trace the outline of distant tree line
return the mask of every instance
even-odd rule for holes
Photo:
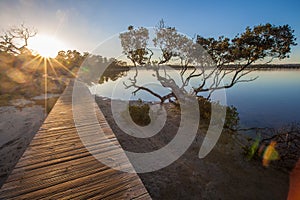
[[[288,57],[292,46],[296,45],[295,40],[294,32],[289,25],[277,26],[269,24],[255,26],[254,28],[247,27],[244,33],[238,35],[232,39],[222,36],[217,39],[213,38],[205,38],[199,35],[193,39],[181,34],[173,27],[166,26],[162,19],[155,30],[155,37],[153,40],[154,46],[161,51],[161,56],[157,60],[153,52],[149,47],[149,33],[148,29],[141,27],[136,29],[132,26],[128,26],[128,31],[120,34],[121,44],[124,53],[134,66],[147,66],[152,65],[159,66],[167,64],[172,65],[172,60],[179,61],[182,77],[185,77],[182,84],[187,85],[191,79],[197,79],[199,83],[198,87],[195,87],[193,92],[198,96],[203,92],[212,92],[219,89],[229,88],[240,82],[246,82],[256,79],[243,79],[243,77],[253,71],[252,64],[263,59],[269,58],[269,62],[275,58],[283,59]],[[66,84],[68,79],[76,77],[77,72],[79,68],[86,59],[97,61],[97,63],[108,63],[112,66],[117,67],[124,67],[119,70],[107,70],[105,74],[105,78],[97,77],[92,80],[101,82],[108,80],[110,75],[114,78],[118,77],[122,70],[127,70],[127,63],[113,58],[106,58],[99,55],[92,55],[86,52],[81,53],[76,50],[59,51],[55,59],[44,59],[39,55],[33,55],[30,49],[28,49],[28,39],[37,35],[37,30],[21,24],[19,27],[15,26],[3,32],[0,36],[0,72],[1,86],[0,94],[5,95],[15,92],[25,94],[30,96],[29,88],[36,88],[32,90],[40,93],[45,91],[45,75],[48,82],[48,92],[61,92]],[[170,87],[169,80],[165,79],[158,72],[156,75],[159,80],[165,87]],[[176,97],[172,91],[171,93],[159,98],[163,101],[174,99],[176,102]],[[200,65],[199,71],[187,74],[187,68]],[[146,88],[139,86],[133,81],[131,87],[136,87],[136,92],[140,90],[150,91]],[[221,86],[220,82],[225,79],[230,81]],[[208,73],[207,68],[214,67],[212,71]],[[171,86],[172,90],[182,89]],[[207,59],[207,54],[212,59]],[[151,94],[156,94],[153,90]],[[207,81],[210,79],[214,81]]]
[[[180,90],[184,93],[189,93],[189,91],[184,91],[184,86],[188,85],[192,79],[198,82],[198,86],[194,87],[192,93],[199,97],[208,92],[209,94],[207,98],[209,99],[212,93],[217,90],[230,88],[239,83],[253,81],[258,77],[246,78],[255,68],[250,67],[256,62],[270,63],[273,59],[277,59],[281,60],[289,57],[292,46],[296,45],[294,31],[289,25],[277,26],[269,23],[252,27],[246,27],[245,31],[231,39],[227,37],[221,36],[217,38],[206,38],[199,35],[196,38],[192,39],[178,32],[175,27],[166,26],[163,20],[161,20],[155,30],[153,41],[154,45],[159,51],[159,57],[155,56],[153,51],[149,46],[149,29],[142,27],[136,28],[129,26],[127,31],[119,35],[123,52],[138,70],[138,66],[145,66],[150,68],[155,66],[157,80],[160,81],[162,86],[171,88],[171,92],[163,96],[161,96],[148,88],[137,85],[135,79],[127,88],[132,87],[136,88],[136,92],[142,90],[147,92],[159,98],[162,102],[167,101],[177,102],[177,98],[173,91]],[[182,86],[171,85],[170,83],[175,81],[160,74],[158,69],[163,65],[172,65],[176,62],[175,66],[180,66],[181,72]],[[192,72],[186,69],[193,68]]]
[[[0,105],[8,104],[9,100],[17,98],[29,98],[40,95],[46,92],[49,93],[61,93],[69,81],[69,79],[75,78],[79,68],[87,57],[98,61],[102,63],[109,63],[113,66],[123,66],[127,65],[123,61],[119,61],[113,58],[108,58],[97,55],[92,55],[87,52],[81,53],[76,50],[60,50],[55,58],[44,58],[38,54],[34,54],[28,47],[28,39],[36,36],[37,30],[22,24],[19,27],[15,26],[3,32],[0,36],[0,79],[1,83],[0,88]],[[105,75],[119,76],[114,71],[115,74],[107,73]],[[101,80],[99,76],[97,80]]]

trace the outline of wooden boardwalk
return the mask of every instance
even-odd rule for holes
[[[61,96],[40,129],[19,161],[0,191],[0,199],[151,199],[151,198],[137,174],[118,171],[111,168],[103,164],[93,157],[82,143],[77,133],[74,123],[72,112],[72,98],[73,84],[70,84]],[[120,148],[116,148],[104,142],[97,141],[89,143],[90,147],[94,147],[93,153],[99,156],[108,157],[112,154],[125,154]],[[114,143],[119,146],[117,139],[106,121],[101,111],[97,107],[96,112],[102,128]],[[87,122],[85,129],[89,132],[89,127],[94,125]],[[131,168],[132,166],[126,158],[124,164]]]

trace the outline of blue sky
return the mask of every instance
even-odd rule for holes
[[[66,43],[68,48],[83,51],[90,51],[96,47],[98,43],[113,35],[125,30],[129,25],[149,27],[155,26],[162,17],[168,25],[176,27],[179,31],[193,37],[196,33],[206,37],[215,37],[222,35],[233,37],[244,30],[246,26],[252,26],[268,22],[277,25],[289,24],[295,30],[295,34],[297,38],[297,43],[300,43],[300,1],[296,0],[292,1],[255,1],[230,0],[224,1],[209,0],[182,1],[166,0],[162,1],[124,0],[82,1],[68,0],[64,1],[44,0],[5,0],[0,2],[0,27],[2,30],[12,25],[17,25],[23,22],[38,29],[40,34],[44,34],[53,35]],[[300,47],[298,45],[292,49],[291,59],[284,61],[288,63],[300,63]]]

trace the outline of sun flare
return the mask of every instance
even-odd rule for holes
[[[43,57],[50,58],[54,58],[60,50],[64,50],[65,49],[65,45],[63,42],[56,38],[51,36],[43,35],[38,35],[34,37],[33,37],[29,43],[29,49],[32,49],[34,53],[41,55]]]

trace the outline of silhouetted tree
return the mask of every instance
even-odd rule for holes
[[[289,25],[277,26],[269,24],[255,26],[252,28],[247,27],[244,33],[238,35],[232,39],[222,36],[217,39],[211,38],[205,38],[198,35],[196,39],[191,39],[180,33],[173,27],[169,27],[165,26],[164,22],[160,21],[159,25],[155,30],[155,36],[153,40],[154,46],[160,49],[159,60],[151,60],[153,53],[148,47],[149,31],[142,27],[135,30],[131,25],[126,32],[120,34],[121,43],[123,51],[136,67],[136,64],[149,66],[150,62],[158,65],[155,69],[157,80],[159,80],[162,86],[171,88],[172,92],[164,96],[161,96],[148,88],[142,87],[136,84],[137,73],[132,80],[132,84],[126,86],[138,88],[135,92],[142,90],[146,91],[159,98],[162,102],[176,98],[172,91],[182,89],[188,85],[191,79],[196,79],[199,85],[193,88],[193,93],[200,97],[203,92],[209,92],[207,99],[216,90],[229,88],[240,82],[247,82],[255,80],[257,77],[245,79],[246,75],[253,71],[249,66],[257,61],[264,61],[269,62],[276,58],[283,59],[288,57],[292,46],[296,45],[294,32]],[[183,85],[179,87],[174,85],[175,81],[169,77],[161,76],[158,69],[159,65],[172,63],[178,59],[181,67],[181,78]],[[188,67],[193,68],[192,72],[187,72]],[[184,93],[189,93],[185,90]]]
[[[3,33],[4,34],[0,36],[0,51],[2,51],[6,53],[10,53],[15,55],[18,54],[31,52],[27,49],[29,38],[34,37],[37,33],[37,32],[34,28],[30,28],[28,27],[23,24],[22,23],[19,27],[15,26],[16,27],[12,27]]]
[[[147,48],[147,42],[149,38],[149,33],[147,29],[142,27],[134,30],[133,26],[129,26],[128,28],[128,32],[125,32],[120,34],[121,44],[123,48],[123,52],[133,63],[136,67],[136,62],[140,65],[146,64],[148,59],[146,56],[151,50]]]
[[[78,69],[89,54],[90,53],[85,52],[82,54],[79,52],[75,50],[69,50],[65,51],[61,50],[63,51],[59,51],[56,57],[54,58],[66,67],[71,70],[76,69]]]
[[[238,35],[232,39],[222,36],[217,39],[211,38],[205,38],[198,35],[196,42],[202,46],[208,53],[216,64],[217,70],[222,70],[224,74],[228,68],[233,69],[231,81],[227,84],[221,87],[216,87],[212,89],[229,88],[239,82],[243,82],[248,81],[240,79],[251,71],[247,71],[248,67],[255,62],[260,60],[262,61],[267,60],[266,63],[271,62],[274,58],[283,59],[288,58],[291,48],[291,46],[296,45],[296,39],[290,26],[286,25],[281,26],[277,26],[266,23],[268,24],[255,26],[253,28],[247,27],[244,33]],[[207,91],[212,88],[203,89],[205,88],[197,88],[196,92]]]

